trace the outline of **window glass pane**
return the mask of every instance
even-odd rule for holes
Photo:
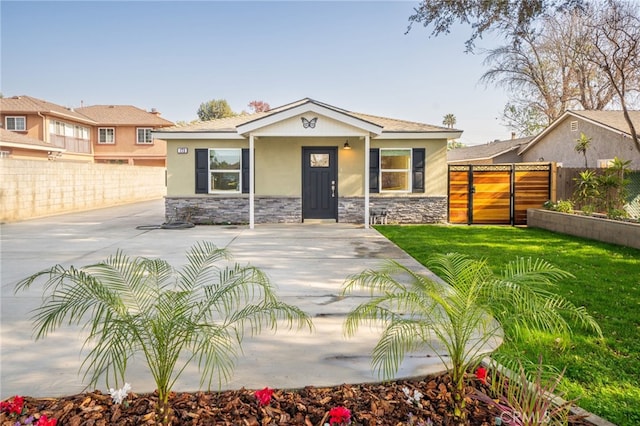
[[[223,149],[215,150],[211,149],[210,152],[210,170],[240,170],[241,150],[237,149]]]
[[[409,191],[409,172],[401,171],[403,172],[388,172],[382,171],[381,176],[382,176],[381,183],[382,184],[381,189],[391,191]]]
[[[410,150],[381,150],[381,169],[410,169],[411,152]]]
[[[310,166],[313,167],[329,167],[329,154],[311,154],[310,157]]]
[[[211,191],[227,191],[240,192],[240,172],[211,172]]]

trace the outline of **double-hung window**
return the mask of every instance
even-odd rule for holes
[[[99,128],[98,131],[98,143],[101,144],[115,144],[115,128]]]
[[[137,128],[137,144],[153,144],[152,129],[153,128]]]
[[[26,131],[26,120],[25,116],[6,116],[5,119],[5,129],[12,131]]]
[[[400,149],[380,148],[380,181],[381,185],[380,192],[411,192],[411,179],[412,149]]]
[[[241,156],[242,158],[241,149],[209,149],[209,165],[210,179],[209,184],[210,192],[215,193],[241,193]]]

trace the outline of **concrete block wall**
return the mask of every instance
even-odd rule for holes
[[[47,161],[0,158],[0,222],[10,222],[70,212],[87,210],[128,203],[162,198],[166,193],[164,167],[151,167],[120,165]]]
[[[530,227],[535,227],[566,234],[634,248],[640,249],[640,224],[628,222],[611,220],[575,214],[570,214],[538,209],[527,209],[527,225]]]

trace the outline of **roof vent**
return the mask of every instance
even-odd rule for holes
[[[573,133],[574,132],[578,130],[578,121],[571,121],[570,124],[570,129]]]

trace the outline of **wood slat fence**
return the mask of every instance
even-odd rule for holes
[[[552,185],[553,167],[551,163],[546,163],[522,164],[481,165],[450,165],[448,173],[449,185],[448,195],[449,201],[448,222],[456,224],[499,224],[522,225],[526,224],[526,212],[528,208],[539,208],[547,201],[552,198]]]

